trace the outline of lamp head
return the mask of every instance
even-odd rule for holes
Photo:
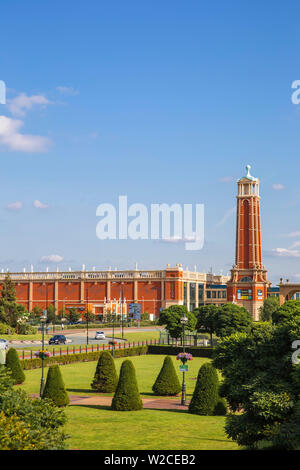
[[[180,322],[182,325],[187,325],[188,321],[188,319],[186,315],[185,314],[181,317]]]

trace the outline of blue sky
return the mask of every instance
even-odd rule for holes
[[[245,173],[245,165],[250,163],[254,176],[260,177],[264,263],[274,284],[281,278],[300,279],[299,162],[300,105],[291,103],[292,82],[300,78],[299,29],[300,2],[218,1],[102,1],[10,0],[1,3],[0,79],[5,81],[7,88],[7,105],[0,105],[0,147],[1,181],[0,230],[1,242],[0,268],[20,270],[33,264],[35,269],[80,268],[83,263],[89,268],[133,268],[137,261],[140,268],[153,269],[180,263],[193,269],[227,272],[234,261],[236,180]],[[205,245],[201,251],[186,251],[182,243],[164,243],[151,240],[100,241],[96,236],[96,207],[104,201],[116,205],[119,195],[127,194],[129,203],[205,203]]]

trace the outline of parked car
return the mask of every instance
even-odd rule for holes
[[[65,344],[66,342],[66,337],[63,335],[56,335],[52,336],[49,340],[49,345],[52,344]]]
[[[105,334],[103,331],[97,331],[95,334],[95,339],[106,339]]]
[[[5,349],[8,349],[9,345],[8,341],[5,339],[0,339],[0,342],[5,344]]]

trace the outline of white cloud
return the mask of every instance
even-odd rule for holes
[[[23,121],[19,120],[12,119],[5,116],[0,116],[0,144],[4,145],[10,150],[14,151],[29,152],[43,152],[47,150],[51,142],[48,138],[40,136],[35,136],[28,134],[22,134],[18,131],[24,125]]]
[[[272,253],[276,256],[282,257],[286,257],[299,258],[300,256],[300,250],[295,250],[283,248],[276,248],[272,250]]]
[[[291,238],[297,237],[300,236],[300,231],[295,231],[297,232],[291,232],[285,235],[286,237]]]
[[[45,209],[49,208],[49,205],[41,202],[42,201],[36,200],[33,202],[33,206],[36,208],[41,209]]]
[[[281,183],[277,183],[272,185],[272,189],[276,190],[277,191],[282,190],[284,189],[284,185],[280,184]]]
[[[10,111],[14,116],[25,116],[26,111],[30,110],[35,105],[40,105],[44,106],[51,103],[45,96],[41,95],[36,95],[28,96],[23,92],[14,98],[7,100],[7,104]]]
[[[234,207],[225,212],[225,213],[223,217],[216,225],[218,227],[222,226],[227,220],[228,219],[233,216],[236,212],[236,207]]]
[[[23,205],[24,204],[20,201],[16,201],[16,202],[11,203],[7,205],[7,209],[10,210],[18,210],[22,209]]]
[[[47,256],[42,256],[40,260],[40,262],[42,262],[59,263],[63,261],[63,257],[59,255],[49,255]]]
[[[79,91],[75,89],[72,87],[61,86],[57,86],[56,89],[62,94],[70,95],[71,96],[75,96],[79,94]]]

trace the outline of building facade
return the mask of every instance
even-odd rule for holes
[[[108,312],[113,312],[127,314],[129,303],[141,304],[141,313],[148,313],[158,317],[161,310],[172,305],[185,305],[191,310],[205,303],[210,303],[213,298],[218,303],[225,303],[226,299],[218,296],[214,297],[214,293],[219,291],[229,278],[225,276],[186,271],[179,264],[173,268],[168,265],[166,269],[149,271],[141,270],[111,271],[113,270],[101,271],[51,272],[9,273],[15,284],[18,301],[26,307],[28,311],[32,311],[36,306],[46,309],[50,304],[54,305],[57,313],[76,307],[81,314],[88,310],[101,317],[105,316]],[[0,288],[5,276],[3,272],[0,276]]]

